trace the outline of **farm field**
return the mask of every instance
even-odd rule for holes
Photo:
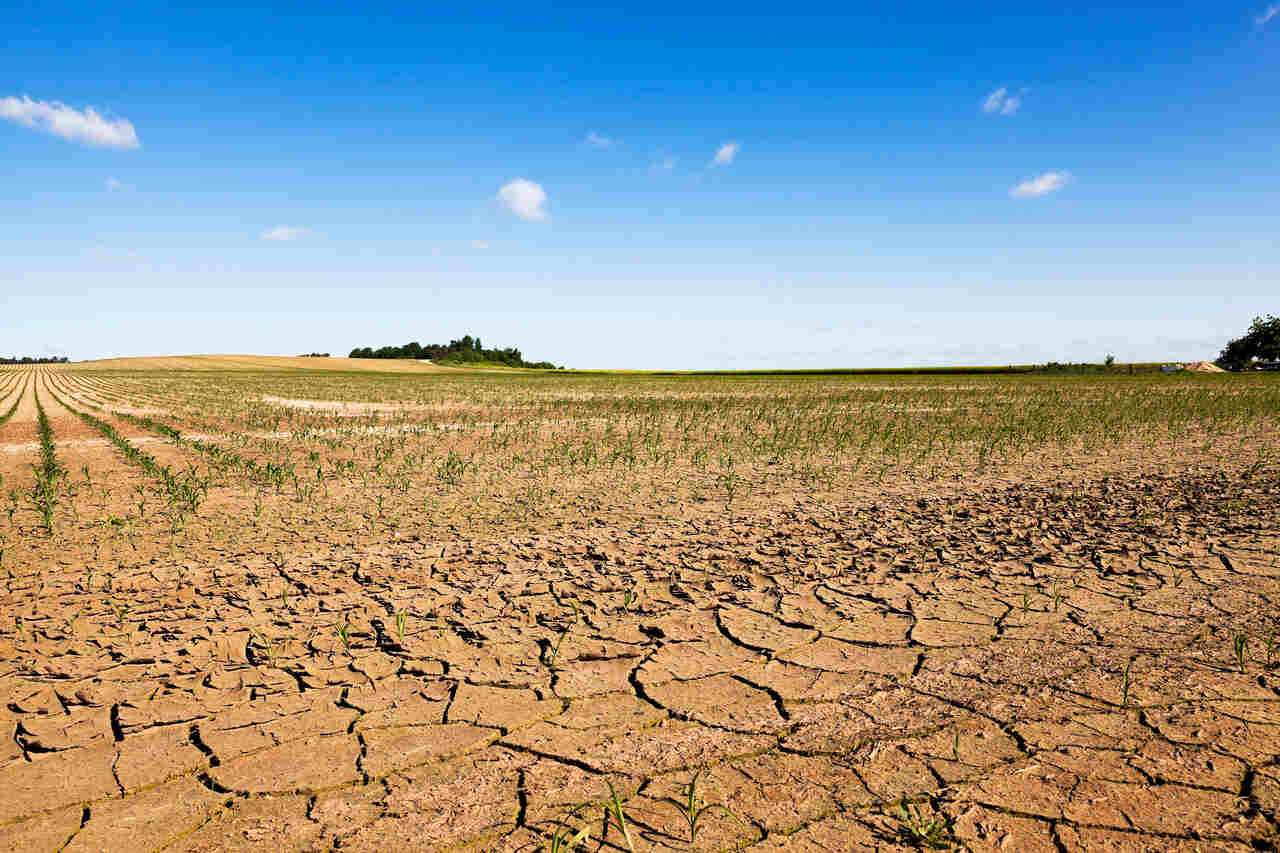
[[[575,850],[696,851],[1239,851],[1280,848],[1280,376],[672,376],[476,371],[415,363],[225,356],[0,368],[0,722],[0,851],[548,850],[587,831]]]

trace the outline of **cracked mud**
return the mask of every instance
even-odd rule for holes
[[[0,851],[542,850],[571,814],[591,829],[585,849],[626,849],[617,825],[603,819],[610,784],[623,801],[636,850],[908,850],[923,845],[930,825],[940,846],[975,851],[1237,851],[1277,849],[1280,802],[1280,468],[1264,451],[1280,438],[1273,420],[1229,436],[1216,454],[1200,434],[1172,447],[1013,459],[978,476],[967,459],[927,475],[871,483],[864,475],[822,486],[770,478],[769,463],[738,463],[750,494],[725,500],[723,472],[669,486],[659,463],[626,478],[574,469],[556,495],[530,509],[530,490],[557,485],[470,469],[451,482],[449,460],[494,432],[493,401],[463,397],[405,402],[404,421],[387,421],[394,393],[360,416],[261,402],[305,398],[298,380],[257,379],[224,409],[163,373],[139,376],[27,370],[0,374],[0,443],[31,447],[0,457],[3,490],[28,487],[40,454],[38,392],[64,473],[50,533],[32,501],[18,495],[4,531],[6,585],[0,627],[0,780]],[[701,801],[726,807],[705,813],[694,840],[678,806],[696,772]],[[422,452],[431,456],[379,498],[379,470]],[[156,463],[141,464],[78,413],[91,415]],[[181,471],[205,486],[183,513]],[[576,400],[553,414],[585,421]],[[312,396],[342,399],[339,379]],[[555,443],[533,425],[528,446]],[[287,461],[295,479],[270,478]],[[449,425],[420,436],[416,423]],[[171,442],[156,423],[182,429]]]

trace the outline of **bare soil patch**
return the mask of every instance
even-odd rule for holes
[[[0,807],[0,850],[544,850],[566,821],[591,828],[586,850],[625,850],[628,844],[603,809],[613,787],[623,802],[635,850],[1118,850],[1267,850],[1280,842],[1280,468],[1267,452],[1280,436],[1268,420],[1231,435],[1205,432],[1077,450],[1027,447],[979,470],[969,448],[876,478],[881,458],[844,474],[782,456],[783,442],[700,469],[669,452],[694,440],[669,424],[629,446],[652,400],[592,452],[613,464],[581,460],[598,414],[569,409],[555,426],[441,428],[443,408],[390,432],[349,428],[303,409],[285,431],[268,432],[261,396],[292,399],[289,382],[258,380],[224,410],[201,402],[198,386],[144,377],[83,394],[62,372],[40,371],[40,389],[66,468],[52,532],[25,501],[0,515],[5,581],[0,626],[0,774],[9,784]],[[156,462],[147,470],[71,410],[92,414]],[[698,800],[728,808],[706,812],[694,838],[679,806],[696,776]],[[189,512],[158,468],[203,485]],[[155,408],[184,436],[168,437],[130,411]],[[40,451],[13,452],[6,491]]]

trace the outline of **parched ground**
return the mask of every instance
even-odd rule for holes
[[[53,430],[69,484],[52,534],[20,494],[9,514],[0,634],[0,851],[542,850],[566,827],[590,830],[579,850],[818,851],[957,849],[976,851],[1239,851],[1280,849],[1280,474],[1271,427],[1229,438],[1230,452],[1125,449],[1052,464],[1036,454],[980,475],[848,482],[817,489],[760,477],[747,498],[675,500],[650,482],[605,501],[590,493],[519,519],[490,506],[515,497],[482,488],[480,474],[451,486],[447,456],[425,468],[433,482],[386,493],[406,516],[384,523],[384,506],[342,514],[363,493],[349,470],[315,501],[222,471],[190,518],[164,517],[157,485],[76,411],[90,413],[174,473],[210,458],[212,438],[172,442],[125,414],[159,410],[191,436],[250,429],[227,414],[197,423],[174,393],[45,371],[0,375],[0,417],[20,403],[0,432],[0,489],[28,480],[39,453],[35,387]],[[223,447],[267,461],[283,427]],[[711,805],[692,832],[682,807],[696,778],[695,801]],[[369,439],[348,434],[332,453],[386,441],[385,425]],[[605,813],[612,789],[625,809],[629,837]],[[437,435],[456,442],[458,412],[443,411]],[[298,399],[283,387],[273,403],[244,403],[248,412]]]

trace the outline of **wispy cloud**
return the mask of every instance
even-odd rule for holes
[[[711,162],[712,165],[728,165],[733,163],[741,147],[739,143],[735,142],[727,142],[720,146],[717,150]]]
[[[1255,18],[1256,25],[1260,27],[1265,25],[1280,15],[1280,4],[1275,4],[1270,6]]]
[[[104,182],[105,186],[110,190],[121,190],[125,185],[118,179],[114,177],[107,177]]]
[[[547,200],[547,194],[541,185],[523,178],[517,178],[502,186],[497,193],[497,198],[510,212],[523,219],[530,221],[544,221],[548,216],[543,206]]]
[[[486,250],[490,248],[490,244],[486,241],[477,239],[471,241],[470,245],[473,250]]]
[[[279,226],[262,233],[261,238],[265,240],[280,242],[287,242],[296,240],[304,236],[307,232],[306,228],[294,226]]]
[[[128,149],[140,148],[139,139],[132,123],[126,119],[106,119],[91,107],[79,110],[56,101],[36,101],[24,95],[20,98],[11,96],[0,98],[0,117],[26,127],[92,146]]]
[[[677,163],[677,159],[673,157],[667,157],[651,164],[650,171],[657,173],[671,173],[676,167]]]
[[[1013,187],[1010,191],[1010,195],[1015,198],[1038,198],[1061,189],[1071,181],[1072,177],[1070,173],[1065,171],[1049,171],[1036,176]]]
[[[597,147],[608,147],[614,144],[615,140],[592,131],[588,133],[585,139],[587,144]]]
[[[1025,93],[1025,89],[1017,93],[1011,93],[1006,86],[1002,86],[989,94],[982,103],[983,113],[1009,116],[1016,113],[1021,106],[1022,98]]]

